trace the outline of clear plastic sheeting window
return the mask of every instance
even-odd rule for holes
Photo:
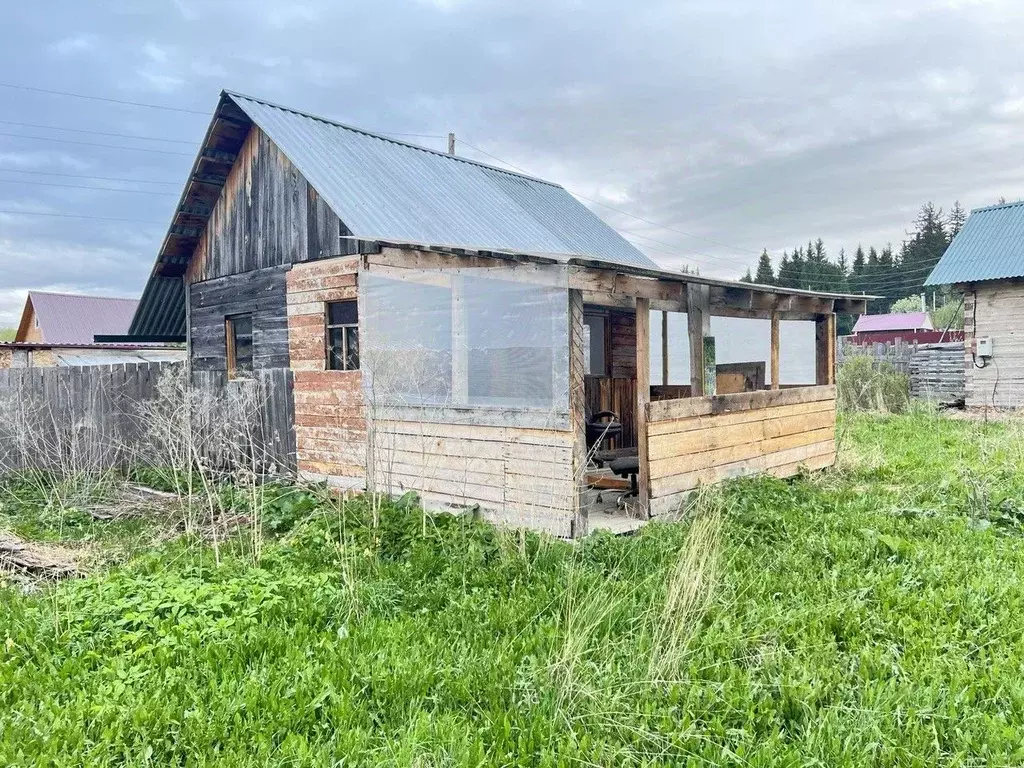
[[[368,401],[379,404],[421,406],[467,406],[564,412],[568,410],[568,295],[561,269],[548,274],[531,269],[519,276],[513,268],[413,272],[400,278],[369,272],[360,283],[365,338],[362,352]]]

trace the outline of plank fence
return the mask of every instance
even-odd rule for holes
[[[183,423],[188,425],[189,439],[202,458],[218,468],[231,469],[231,462],[259,460],[260,469],[280,474],[295,473],[294,417],[290,394],[291,371],[282,368],[259,371],[253,379],[228,381],[225,372],[193,372],[190,385],[186,387],[184,362],[161,362],[96,366],[13,369],[0,370],[0,472],[29,468],[60,469],[104,469],[125,466],[133,462],[158,463],[169,461],[161,448],[180,438]]]
[[[838,349],[838,363],[840,367],[850,358],[865,356],[870,357],[877,368],[887,363],[894,371],[908,375],[910,386],[910,396],[916,399],[943,401],[949,401],[963,396],[965,391],[964,341],[927,344],[908,343],[903,341],[854,344],[842,339]]]

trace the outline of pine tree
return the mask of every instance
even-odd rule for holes
[[[860,275],[864,273],[866,264],[865,263],[865,254],[862,245],[858,244],[853,262],[852,269],[854,275]]]
[[[740,280],[741,282],[752,283],[755,281],[752,275],[749,266],[744,275]]]
[[[868,260],[867,261],[868,271],[873,274],[876,274],[879,263],[879,258],[876,250],[873,246],[869,248]]]
[[[776,284],[782,287],[792,287],[791,283],[792,279],[792,264],[786,251],[783,251],[783,255],[778,268]]]
[[[892,247],[888,242],[879,255],[878,259],[880,267],[885,270],[890,270],[895,266],[895,262]]]
[[[794,251],[791,257],[790,262],[789,278],[786,287],[795,288],[802,288],[804,280],[805,259],[803,250],[798,247]]]
[[[947,219],[947,223],[949,238],[951,239],[959,233],[967,219],[967,214],[957,199],[951,208]]]
[[[764,249],[759,259],[755,278],[755,282],[766,285],[775,285],[776,279],[771,259],[766,249]]]
[[[844,248],[840,248],[840,249],[837,261],[837,266],[844,277],[849,275],[849,266],[847,257]]]

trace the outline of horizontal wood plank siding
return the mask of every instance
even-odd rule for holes
[[[429,506],[479,506],[487,518],[505,525],[543,530],[562,537],[571,537],[576,487],[573,478],[572,460],[574,436],[571,432],[512,427],[482,426],[384,420],[373,420],[371,434],[374,477],[378,487],[396,494],[411,490],[420,492]]]
[[[189,289],[191,354],[193,370],[204,371],[227,371],[227,362],[225,317],[251,313],[253,322],[253,365],[255,369],[288,368],[290,363],[285,281],[288,267],[271,267],[241,274],[214,279],[191,285]]]
[[[1024,280],[1003,280],[969,286],[965,291],[964,325],[965,329],[964,369],[966,374],[966,405],[973,407],[1024,408]],[[982,369],[977,367],[972,352],[975,338],[990,337],[993,343],[993,356]]]
[[[660,514],[673,511],[687,494],[702,485],[716,483],[726,479],[761,473],[785,476],[797,473],[802,466],[813,469],[829,466],[835,461],[835,386],[822,386],[656,402],[649,404],[649,447],[651,514]]]

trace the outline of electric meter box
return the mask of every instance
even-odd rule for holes
[[[977,337],[976,344],[976,356],[980,357],[989,358],[993,357],[993,346],[992,337]]]

